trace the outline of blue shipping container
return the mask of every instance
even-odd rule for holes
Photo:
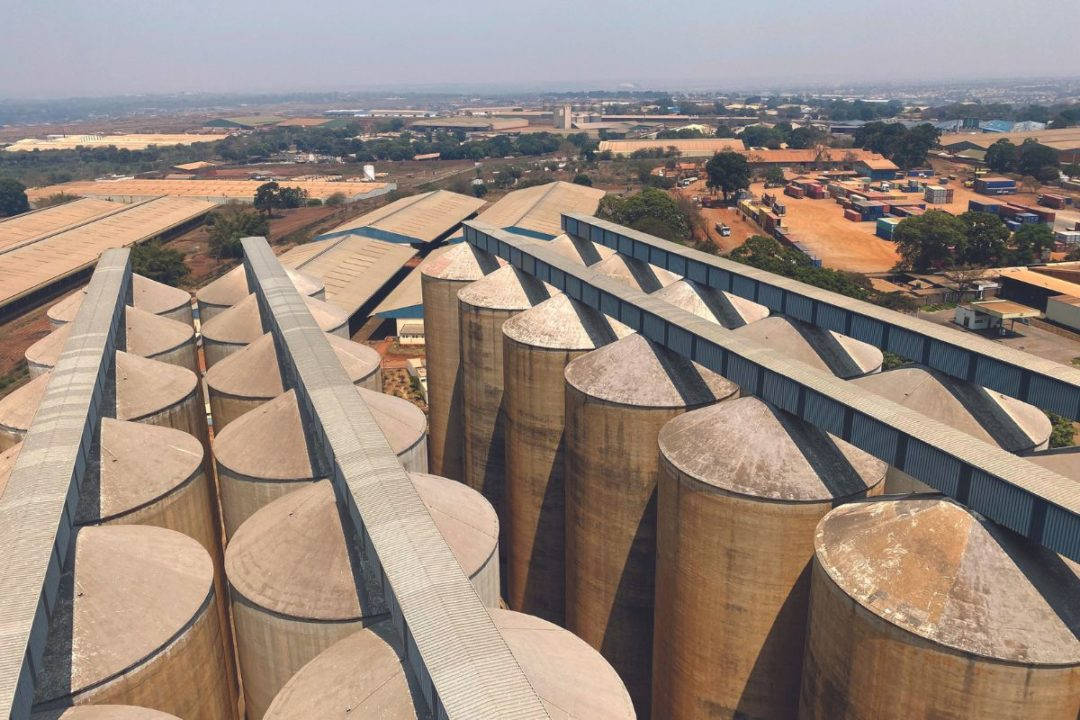
[[[1014,220],[1005,220],[1005,223],[1010,230],[1015,231],[1021,227],[1021,223]]]

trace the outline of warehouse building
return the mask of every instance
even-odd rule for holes
[[[745,151],[745,146],[741,140],[732,138],[705,138],[703,139],[611,140],[600,142],[599,149],[601,153],[609,151],[616,156],[629,156],[638,151],[658,151],[665,152],[672,148],[682,157],[710,157],[719,152],[731,150],[741,152]]]
[[[233,202],[253,203],[256,190],[265,182],[256,180],[138,179],[131,178],[118,180],[78,181],[29,189],[26,194],[32,203],[59,193],[130,203],[163,196],[194,198],[218,204]],[[330,181],[295,181],[284,179],[278,183],[286,187],[298,187],[306,192],[309,198],[323,200],[339,193],[344,195],[347,202],[379,196],[396,189],[396,185],[391,183],[336,182]]]
[[[529,125],[528,120],[517,118],[461,117],[430,118],[417,120],[410,124],[410,128],[420,130],[432,130],[478,132],[499,132],[524,128]]]
[[[999,297],[1017,302],[1046,312],[1048,298],[1063,295],[1076,297],[1080,296],[1080,284],[1025,269],[1011,269],[1002,272],[999,279],[1001,287],[998,293]]]
[[[1080,162],[1080,128],[1049,129],[1019,132],[1003,132],[957,133],[942,135],[939,141],[939,146],[951,153],[967,150],[987,150],[991,145],[1000,140],[1006,140],[1018,146],[1030,138],[1058,153],[1058,161],[1065,164]]]
[[[510,192],[478,216],[478,221],[519,234],[542,239],[552,239],[561,233],[561,214],[567,212],[594,213],[605,194],[603,190],[560,181]]]
[[[79,226],[131,208],[127,205],[103,200],[86,198],[0,219],[0,253],[6,252],[12,249]]]
[[[474,216],[486,202],[477,198],[443,190],[438,190],[402,198],[354,219],[319,236],[317,240],[348,236],[368,237],[392,243],[402,243],[420,247],[434,244],[446,238],[458,228],[461,222]]]
[[[31,151],[70,150],[80,147],[93,148],[106,148],[111,146],[119,149],[134,150],[143,150],[152,146],[161,147],[211,142],[222,139],[224,135],[180,133],[176,134],[122,134],[116,135],[100,134],[55,135],[42,139],[30,138],[19,140],[3,148],[8,152]]]

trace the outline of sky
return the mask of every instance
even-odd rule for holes
[[[1076,75],[1075,34],[1080,9],[1075,0],[1047,0],[1019,5],[1013,0],[958,0],[908,3],[873,0],[833,0],[824,3],[787,0],[650,2],[595,0],[483,0],[455,1],[281,0],[117,0],[30,2],[6,1],[0,33],[0,98],[37,98],[185,92],[282,92],[456,86],[504,88],[616,88],[625,84],[662,89],[698,86],[747,89],[754,83],[840,83]]]

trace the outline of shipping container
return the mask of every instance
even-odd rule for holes
[[[1056,241],[1070,246],[1080,244],[1080,231],[1076,230],[1063,230],[1059,231],[1055,231],[1054,236]]]
[[[1021,227],[1021,223],[1015,220],[1008,219],[1004,221],[1006,225],[1010,230],[1015,231]]]
[[[1057,209],[1062,209],[1066,207],[1067,201],[1065,196],[1064,196],[1045,193],[1038,195],[1037,200],[1038,204]]]
[[[857,222],[861,222],[863,218],[861,214],[857,211],[852,209],[844,210],[844,218],[848,220]]]
[[[975,192],[982,194],[994,195],[995,194],[1007,194],[1016,192],[1016,185],[1015,181],[1007,178],[997,177],[982,177],[976,179],[974,185]]]

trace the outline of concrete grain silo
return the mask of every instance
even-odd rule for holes
[[[568,259],[587,266],[591,266],[598,263],[614,254],[615,250],[602,245],[595,244],[590,241],[570,236],[566,234],[561,234],[546,243],[538,243],[543,247],[554,251]]]
[[[633,334],[573,360],[565,368],[566,456],[566,627],[603,653],[626,683],[639,715],[648,718],[650,704],[658,461],[657,438],[662,426],[670,419],[693,408],[736,397],[739,388],[726,379],[637,335]]]
[[[817,529],[811,583],[810,616],[798,717],[810,720],[945,718],[952,720],[1075,720],[1080,714],[1080,582],[1077,565],[1000,528],[950,500],[925,495],[840,506],[824,517]]]
[[[207,371],[204,380],[208,393],[215,432],[219,432],[230,422],[246,412],[280,395],[284,389],[272,334],[268,333],[215,364]],[[330,334],[325,334],[351,381],[360,387],[377,392],[382,392],[381,359],[377,351],[367,346]]]
[[[436,256],[429,257],[420,267],[424,317],[430,430],[429,449],[429,467],[433,473],[461,481],[464,476],[463,462],[464,442],[460,354],[461,348],[459,326],[458,291],[504,264],[492,255],[463,242]]]
[[[716,717],[789,718],[796,716],[810,588],[808,571],[814,551],[814,533],[819,520],[837,504],[883,491],[886,463],[758,399],[745,397],[683,413],[665,424],[659,435],[661,472],[659,479],[653,671],[653,717],[691,720]]]
[[[227,720],[235,717],[236,707],[231,696],[226,665],[226,647],[213,582],[213,565],[205,550],[194,540],[177,532],[148,525],[82,527],[75,536],[73,567],[60,577],[58,602],[51,618],[41,673],[35,688],[35,711],[53,710],[74,704],[131,704],[166,712],[188,720]]]
[[[214,448],[224,525],[228,538],[254,512],[271,501],[320,477],[313,468],[295,391],[289,390],[232,421],[215,437]],[[416,406],[401,398],[356,388],[406,470],[419,473],[427,469],[426,418]]]
[[[1039,408],[1008,396],[927,368],[910,365],[852,380],[859,387],[911,409],[982,441],[995,444],[1013,453],[1024,453],[1047,448],[1052,428],[1049,418]],[[896,467],[890,467],[885,490],[890,493],[921,492],[933,489]]]
[[[883,360],[882,352],[876,347],[830,330],[826,330],[781,316],[773,316],[750,324],[734,331],[742,337],[762,344],[790,359],[797,360],[823,372],[847,379],[880,371]]]
[[[681,279],[657,291],[653,295],[701,318],[718,324],[729,329],[733,329],[768,318],[770,312],[767,307],[730,293],[705,286],[693,281]]]
[[[652,293],[678,281],[681,277],[667,270],[626,255],[615,253],[591,266],[591,269],[611,278],[618,280],[631,287],[645,293]]]
[[[51,374],[46,373],[31,380],[0,399],[0,450],[5,450],[21,442],[34,418]]]
[[[1026,456],[1026,460],[1033,462],[1074,481],[1080,483],[1080,447],[1074,446],[1070,446],[1036,453]]]
[[[328,480],[308,484],[272,502],[249,517],[233,535],[226,550],[226,571],[230,587],[247,711],[250,717],[261,718],[276,694],[297,670],[337,641],[386,616],[387,608],[379,599],[359,596],[357,587],[366,581],[355,576],[356,559],[350,555],[336,497]],[[498,522],[493,509],[478,493],[455,481],[428,475],[410,474],[414,487],[462,568],[488,607],[498,606]]]
[[[30,720],[181,720],[173,715],[146,708],[126,705],[90,705],[86,706],[75,706],[60,710],[39,712],[32,715]]]
[[[115,355],[115,390],[117,419],[175,428],[194,436],[207,447],[208,439],[205,407],[197,376],[190,370],[173,365],[143,358],[118,350]]]
[[[196,299],[201,323],[205,323],[218,314],[241,301],[252,292],[248,285],[245,267],[241,264],[196,292]],[[325,301],[325,286],[321,280],[290,268],[285,268],[285,272],[301,295]]]
[[[195,371],[196,367],[195,335],[192,326],[128,306],[125,310],[125,351],[143,357],[180,366]],[[71,324],[65,324],[30,346],[25,352],[30,377],[35,377],[52,369],[58,361],[71,330]]]
[[[255,341],[265,333],[256,296],[251,294],[233,306],[222,311],[201,326],[204,354],[208,369],[230,354]],[[349,338],[349,316],[345,311],[329,303],[309,297],[305,299],[307,306],[319,328],[326,332],[337,335],[345,339]]]
[[[461,355],[464,421],[464,483],[482,493],[495,507],[501,519],[505,524],[505,404],[503,374],[503,323],[515,315],[548,299],[559,292],[539,279],[508,265],[459,290]]]
[[[186,291],[155,281],[138,274],[132,273],[132,304],[140,310],[171,319],[192,326],[191,294]],[[85,296],[85,290],[81,290],[69,295],[49,308],[47,312],[48,319],[55,328],[73,320]]]
[[[507,547],[507,600],[511,608],[539,616],[561,625],[564,621],[565,534],[564,469],[564,393],[554,391],[561,387],[566,364],[577,357],[631,333],[631,329],[562,293],[503,322],[505,403],[506,511],[503,524]]]
[[[284,686],[265,715],[265,720],[306,720],[313,717],[336,718],[347,712],[349,718],[389,720],[431,720],[424,696],[415,683],[394,629],[385,621],[339,640],[298,671]],[[491,610],[490,615],[515,660],[552,719],[565,720],[635,720],[634,710],[624,685],[608,663],[595,650],[569,632],[542,619],[507,610]]]

